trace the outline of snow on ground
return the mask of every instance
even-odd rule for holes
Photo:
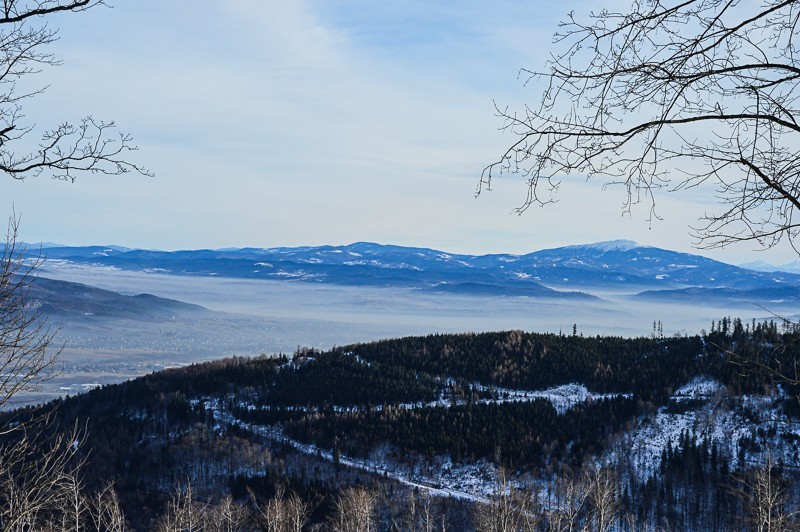
[[[771,395],[731,396],[722,384],[710,378],[696,378],[674,392],[670,407],[662,407],[652,416],[638,420],[638,425],[609,450],[600,462],[615,463],[625,456],[643,482],[658,469],[662,453],[670,444],[675,447],[684,432],[700,441],[704,438],[717,442],[720,452],[732,459],[736,459],[743,439],[756,437],[756,431],[773,433],[773,441],[782,440],[782,444],[770,446],[782,452],[777,458],[788,464],[797,463],[800,441],[800,427],[788,420],[775,402],[785,397],[779,388]],[[422,458],[398,461],[388,445],[375,451],[367,458],[339,456],[339,464],[386,476],[434,495],[485,502],[497,487],[497,470],[494,464],[482,460],[472,464],[456,464],[446,455],[427,460]],[[549,400],[560,414],[585,401],[614,396],[610,394],[593,394],[583,385],[573,383],[538,391],[517,390],[474,384],[476,390],[493,392],[495,398],[480,400],[485,403],[498,402]],[[288,437],[279,426],[250,425],[225,412],[222,402],[208,400],[207,405],[222,424],[234,424],[267,438],[290,446],[302,453],[329,461],[334,461],[332,452]],[[449,407],[460,402],[453,401],[449,386],[437,401],[429,403],[412,403],[393,405],[397,408],[414,408],[438,406]],[[744,458],[750,463],[757,463],[760,456],[749,455]],[[785,443],[790,440],[796,441],[792,446]]]
[[[482,391],[487,390],[494,390],[498,396],[498,400],[487,400],[486,402],[501,403],[519,401],[532,401],[538,399],[545,399],[551,402],[558,413],[562,414],[578,404],[593,400],[611,398],[622,396],[630,396],[630,394],[599,394],[590,392],[584,385],[571,383],[554,387],[541,391],[530,391],[501,388],[478,385]]]
[[[674,392],[673,399],[679,400],[684,399],[709,398],[725,388],[715,380],[708,377],[699,376],[692,379],[691,381]]]
[[[776,457],[787,463],[796,463],[795,449],[785,441],[800,437],[800,427],[790,421],[775,402],[783,397],[783,393],[779,388],[770,395],[746,395],[735,397],[727,393],[726,388],[714,379],[698,377],[675,391],[671,399],[676,408],[661,407],[654,417],[641,419],[637,428],[608,453],[607,459],[620,454],[628,454],[640,479],[645,480],[658,469],[663,451],[670,445],[676,447],[684,431],[699,442],[704,438],[717,443],[721,453],[733,461],[738,457],[744,438],[757,439],[757,431],[774,432],[774,439],[784,441],[769,447],[780,450],[781,456]],[[744,457],[748,463],[759,463],[760,457],[750,454]],[[704,403],[683,409],[681,405],[693,400]]]
[[[390,449],[382,448],[372,453],[370,457],[364,459],[344,456],[339,457],[340,464],[389,477],[404,484],[424,490],[434,496],[442,496],[474,501],[486,502],[495,489],[497,482],[497,468],[491,463],[482,459],[472,464],[454,464],[449,456],[441,456],[428,460],[418,460],[412,463],[400,463],[392,459]],[[593,394],[583,385],[569,384],[538,391],[528,391],[493,387],[474,383],[475,390],[494,392],[496,399],[483,399],[482,403],[502,403],[543,399],[549,400],[560,414],[587,400],[613,396],[613,394]],[[242,427],[270,440],[289,445],[299,452],[333,462],[333,452],[313,445],[302,443],[287,436],[278,425],[273,426],[255,425],[241,421],[225,410],[221,401],[208,401],[206,406],[214,412],[215,419],[226,424],[232,424]],[[446,390],[438,400],[430,403],[410,403],[394,405],[401,408],[414,408],[440,406],[449,407],[466,401],[453,401]]]

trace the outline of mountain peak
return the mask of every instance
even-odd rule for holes
[[[782,265],[774,265],[761,260],[745,263],[739,265],[740,267],[763,272],[785,272],[797,274],[800,273],[800,260],[795,261]]]
[[[645,247],[634,241],[623,239],[606,241],[580,245],[567,246],[566,249],[574,249],[578,248],[587,249],[591,249],[605,252],[612,251],[628,251],[640,247]]]

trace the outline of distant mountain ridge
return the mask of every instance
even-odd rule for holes
[[[121,269],[178,275],[211,276],[335,284],[357,286],[396,287],[453,293],[492,295],[513,295],[555,298],[592,298],[592,292],[612,291],[634,295],[645,291],[649,299],[662,297],[666,300],[692,298],[702,300],[705,294],[714,296],[714,300],[744,298],[748,301],[800,300],[800,275],[786,272],[763,272],[735,266],[700,256],[641,245],[627,240],[611,241],[541,250],[523,255],[502,254],[470,255],[450,253],[432,249],[359,242],[340,246],[319,246],[185,250],[172,252],[130,249],[118,246],[52,247],[44,250],[45,259],[116,267]]]
[[[758,271],[771,272],[783,272],[800,274],[800,259],[792,262],[778,266],[762,261],[756,261],[738,265],[741,267]]]
[[[68,316],[73,318],[77,316],[104,318],[118,318],[159,321],[176,314],[199,313],[208,312],[204,307],[159,297],[149,294],[125,295],[79,283],[36,277],[31,282],[27,295],[28,301],[35,304],[45,314],[52,317]]]

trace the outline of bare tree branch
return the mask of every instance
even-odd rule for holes
[[[17,246],[18,220],[13,215],[9,221],[5,245],[0,261],[0,409],[9,406],[11,401],[21,393],[37,390],[42,383],[55,376],[56,362],[61,350],[55,343],[55,333],[42,315],[36,303],[28,300],[28,290],[36,268],[40,263],[40,259],[27,259],[24,254],[25,249]],[[0,435],[14,428],[0,427]]]
[[[48,50],[58,39],[57,32],[40,20],[60,12],[80,12],[95,6],[104,4],[103,0],[41,0],[33,1],[5,0],[0,8],[0,172],[19,180],[45,172],[55,178],[72,181],[81,173],[117,175],[133,172],[148,176],[152,174],[143,167],[129,160],[131,153],[137,150],[129,134],[117,132],[114,122],[98,120],[88,115],[76,123],[64,122],[41,133],[38,142],[31,142],[27,137],[35,132],[35,125],[25,123],[23,104],[44,91],[46,87],[20,91],[20,81],[40,72],[47,67],[57,66],[61,63]]]
[[[528,194],[516,212],[523,212],[530,206],[552,203],[561,180],[572,174],[604,180],[604,185],[619,185],[626,191],[621,210],[626,214],[638,203],[650,204],[649,220],[657,219],[656,202],[658,191],[695,190],[720,206],[720,212],[707,214],[693,230],[699,246],[716,247],[740,241],[755,241],[768,248],[785,238],[792,244],[800,231],[792,219],[800,204],[800,120],[800,63],[794,42],[800,18],[800,0],[769,0],[760,4],[738,0],[688,0],[671,5],[661,0],[637,0],[627,14],[605,11],[592,15],[590,23],[580,23],[572,14],[555,38],[562,51],[552,56],[545,71],[521,70],[528,83],[542,90],[541,104],[516,112],[496,106],[497,115],[503,119],[502,129],[516,138],[497,160],[483,169],[476,194],[491,186],[494,176],[505,173],[522,176],[528,184]]]
[[[0,14],[0,24],[12,24],[22,22],[30,18],[43,16],[66,11],[76,12],[83,11],[98,4],[104,4],[103,0],[75,0],[71,1],[47,0],[29,1],[9,0],[5,0]]]

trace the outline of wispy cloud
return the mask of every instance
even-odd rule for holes
[[[508,215],[522,200],[524,184],[510,177],[497,182],[496,190],[476,201],[472,198],[480,171],[511,138],[498,133],[491,101],[514,106],[536,101],[539,96],[516,79],[518,68],[540,66],[547,58],[553,32],[568,8],[551,2],[386,0],[188,1],[139,0],[59,18],[63,36],[55,51],[64,59],[64,66],[39,76],[51,89],[29,105],[28,118],[42,126],[90,114],[115,120],[135,136],[142,150],[135,156],[158,174],[155,180],[132,176],[113,180],[86,177],[72,187],[41,179],[22,184],[0,179],[0,197],[12,198],[28,220],[25,238],[81,243],[109,243],[162,248],[251,245],[262,246],[338,243],[365,240],[432,246],[466,252],[521,251],[579,242],[625,238],[684,250],[690,246],[685,225],[694,219],[681,203],[669,203],[668,221],[649,229],[641,212],[630,220],[619,218],[620,197],[612,192],[600,193],[601,183],[567,189],[559,206],[518,217]],[[585,2],[568,7],[587,11],[594,3]]]

